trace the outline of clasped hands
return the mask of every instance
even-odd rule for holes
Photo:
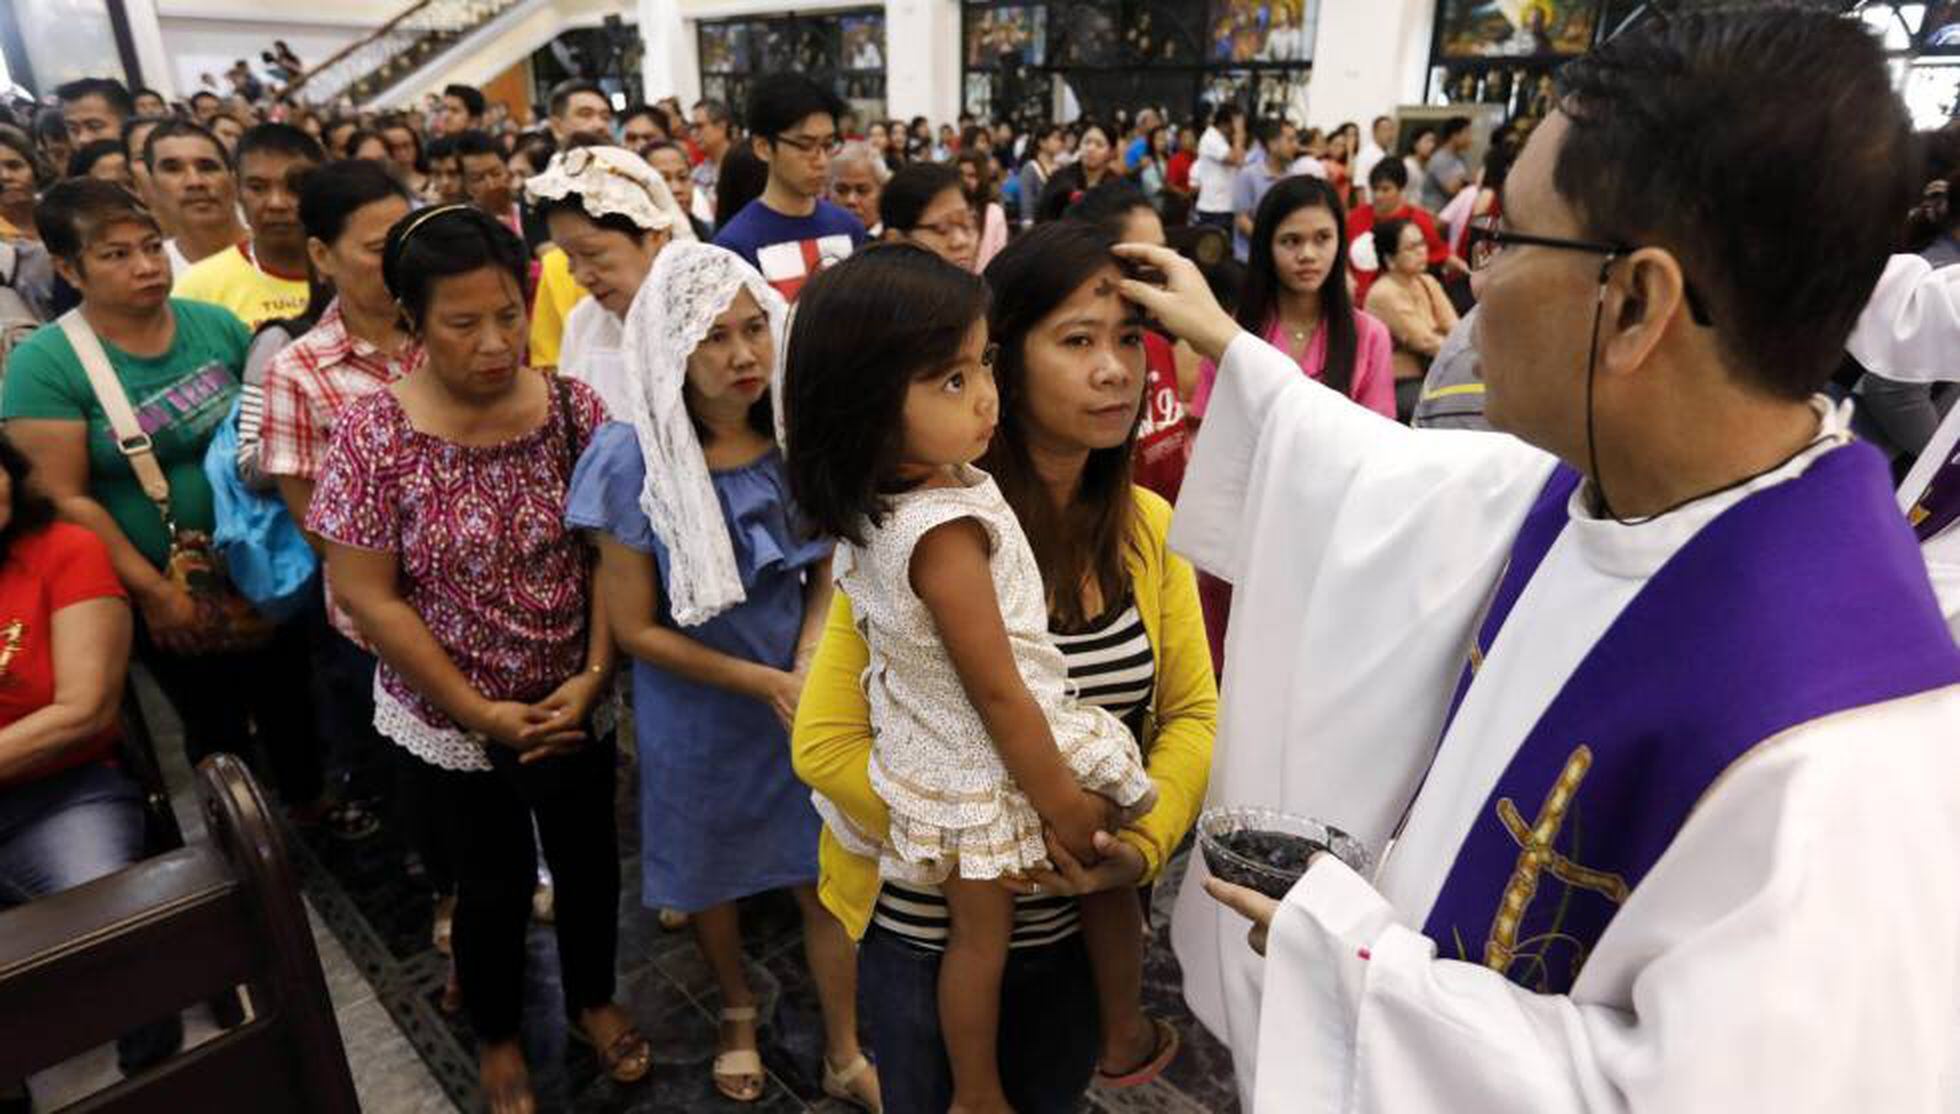
[[[558,755],[571,753],[589,741],[585,726],[599,700],[605,695],[610,674],[585,670],[568,679],[543,699],[532,704],[518,701],[485,701],[465,726],[496,743],[520,752],[519,763],[528,764]]]

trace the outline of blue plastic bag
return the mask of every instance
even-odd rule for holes
[[[212,540],[233,586],[263,615],[278,623],[305,609],[319,594],[320,562],[280,497],[251,490],[239,475],[237,466],[239,407],[237,402],[216,432],[202,464],[213,491],[216,525]]]

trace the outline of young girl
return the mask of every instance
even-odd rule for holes
[[[1048,863],[1044,824],[1067,854],[1094,861],[1093,836],[1149,809],[1156,796],[1129,732],[1109,712],[1079,703],[1068,688],[1065,661],[1048,636],[1046,595],[1032,549],[994,481],[971,465],[986,451],[998,419],[985,317],[985,283],[920,248],[900,244],[863,253],[824,273],[808,287],[790,345],[785,391],[790,478],[798,503],[818,528],[841,539],[834,567],[872,650],[867,682],[876,736],[870,771],[873,786],[891,811],[884,840],[859,830],[826,799],[817,802],[836,838],[855,853],[877,857],[885,879],[943,887],[951,929],[939,981],[939,1012],[954,1080],[954,1109],[967,1113],[1008,1109],[995,1062],[1000,980],[1012,928],[1012,894],[998,883]],[[1141,908],[1134,894],[1118,889],[1082,899],[1082,918],[1096,962],[1130,970],[1142,945]],[[846,347],[811,343],[817,319],[863,321]]]

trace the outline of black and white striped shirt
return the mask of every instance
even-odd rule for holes
[[[1152,697],[1156,675],[1155,657],[1137,608],[1132,601],[1113,617],[1085,632],[1052,636],[1066,660],[1069,679],[1083,703],[1104,707],[1131,728],[1132,734],[1140,738],[1143,715]],[[873,923],[914,945],[932,951],[943,951],[949,927],[945,901],[936,888],[911,886],[888,881],[882,887],[873,914]],[[1045,895],[1016,898],[1011,948],[1031,948],[1055,943],[1079,931],[1078,905],[1073,897]]]

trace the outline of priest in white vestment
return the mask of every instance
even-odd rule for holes
[[[1248,1109],[1266,1111],[1923,1111],[1960,1109],[1954,1059],[1960,963],[1960,664],[1876,453],[1850,441],[1845,414],[1818,396],[1885,261],[1891,216],[1904,210],[1906,123],[1875,41],[1850,20],[1788,11],[1679,17],[1629,33],[1564,71],[1565,108],[1540,125],[1506,183],[1503,229],[1478,252],[1479,347],[1495,434],[1403,429],[1300,376],[1296,366],[1218,310],[1195,267],[1161,248],[1119,249],[1165,273],[1163,288],[1132,280],[1125,293],[1220,366],[1217,391],[1177,508],[1172,544],[1236,587],[1210,804],[1275,808],[1339,825],[1385,858],[1371,879],[1323,853],[1281,903],[1211,880],[1197,855],[1179,898],[1173,932],[1193,1012],[1231,1046]],[[1819,165],[1803,148],[1856,152]],[[1247,915],[1267,955],[1248,948]]]

